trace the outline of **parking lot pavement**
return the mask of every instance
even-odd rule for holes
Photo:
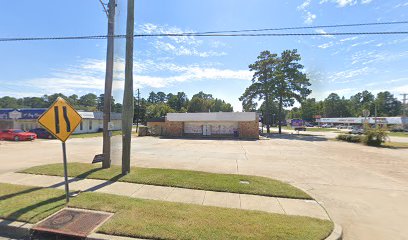
[[[408,149],[382,149],[341,142],[329,141],[323,136],[307,136],[288,135],[267,140],[251,141],[213,140],[164,139],[149,137],[132,139],[132,164],[136,166],[185,169],[224,173],[235,173],[265,176],[286,181],[307,191],[325,206],[334,221],[343,226],[344,239],[406,239],[408,230],[405,226],[408,218]],[[0,173],[18,170],[41,164],[62,162],[61,153],[61,144],[57,141],[15,142],[0,142]],[[102,138],[90,138],[88,139],[72,139],[67,142],[68,161],[91,162],[94,155],[101,152]],[[120,164],[119,150],[113,149],[114,164]],[[120,135],[112,140],[120,142]]]

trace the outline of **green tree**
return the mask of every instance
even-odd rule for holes
[[[188,101],[188,99],[185,93],[183,92],[178,92],[177,95],[171,94],[171,93],[167,95],[167,104],[172,108],[178,112],[182,112],[181,111],[183,107],[185,108]]]
[[[364,109],[366,109],[370,111],[370,113],[374,113],[375,108],[374,99],[374,95],[368,91],[366,90],[362,92],[360,92],[350,97],[350,103],[349,107],[350,111],[353,116],[362,116],[362,113]]]
[[[69,96],[67,100],[68,100],[71,105],[76,106],[78,105],[79,98],[78,95],[74,94],[73,94]]]
[[[209,101],[202,98],[197,97],[193,97],[189,102],[187,110],[189,111],[187,112],[193,112],[191,113],[198,112],[208,112],[210,109],[210,105]]]
[[[163,103],[155,103],[157,104],[152,104],[147,107],[146,111],[146,115],[147,119],[160,117],[164,117],[167,113],[171,113],[176,111],[175,110],[169,107],[167,104]]]
[[[227,103],[224,100],[218,99],[217,98],[213,100],[209,100],[211,101],[210,111],[213,112],[232,112],[233,110],[233,108],[231,104]]]
[[[97,99],[97,110],[99,111],[103,111],[104,109],[104,94],[100,94],[98,98]],[[112,95],[111,98],[111,111],[114,112],[121,112],[121,110],[119,111],[114,107],[119,107],[118,109],[121,109],[121,105],[120,108],[119,105],[116,105],[115,100]]]
[[[55,100],[59,97],[61,97],[66,100],[68,99],[68,97],[61,93],[54,93],[54,94],[47,96],[47,101],[49,104],[50,105],[55,102]]]
[[[87,108],[87,110],[96,110],[97,106],[97,97],[96,95],[92,93],[87,93],[89,94],[84,95],[79,98],[79,104]]]
[[[19,108],[19,105],[16,98],[7,96],[0,98],[0,107],[3,108]]]
[[[149,96],[147,100],[148,103],[157,103],[158,101],[157,95],[156,93],[152,91],[152,92],[149,93]]]
[[[275,125],[277,122],[278,104],[276,101],[270,100],[269,101],[268,105],[265,100],[260,106],[258,111],[261,113],[262,117],[262,123],[265,125]],[[269,115],[265,114],[266,112],[270,113]]]
[[[265,105],[263,115],[263,119],[270,119],[271,114],[269,105],[274,98],[272,89],[273,87],[273,74],[279,61],[277,54],[273,54],[268,51],[264,51],[257,57],[257,61],[253,64],[249,64],[249,69],[254,72],[252,79],[252,84],[247,88],[243,94],[239,99],[242,103],[243,108],[246,112],[252,110],[257,107],[256,100],[264,100]],[[270,133],[270,121],[267,121],[267,132]]]
[[[303,101],[302,100],[301,107],[301,118],[307,121],[313,121],[315,115],[319,115],[322,113],[319,113],[318,105],[315,98],[310,98]]]
[[[388,116],[397,116],[401,114],[402,104],[398,99],[394,97],[394,95],[387,91],[383,92],[379,92],[376,97],[375,102],[377,109],[377,116],[387,117]]]
[[[279,57],[277,54],[272,54],[268,51],[264,51],[258,56],[258,60],[253,64],[249,65],[250,70],[254,72],[251,86],[247,88],[240,100],[242,101],[251,102],[249,99],[257,98],[260,100],[264,100],[268,104],[270,98],[278,102],[278,115],[279,133],[281,133],[281,127],[283,119],[283,115],[284,107],[292,107],[296,100],[301,103],[312,91],[308,88],[311,85],[305,73],[302,72],[303,66],[299,62],[301,58],[296,49],[292,50],[284,50]],[[270,111],[267,111],[265,115],[269,118]],[[269,125],[267,125],[267,130],[269,133]]]
[[[348,104],[349,106],[349,101],[344,98],[345,97],[340,98],[339,95],[335,93],[331,93],[324,101],[324,116],[327,117],[348,117],[352,114],[350,114]]]
[[[157,98],[157,102],[164,103],[167,101],[167,95],[163,92],[157,92],[156,96]]]
[[[140,123],[145,123],[147,122],[146,111],[147,108],[149,103],[148,102],[146,99],[142,98],[141,97],[139,103],[135,97],[134,104],[135,104],[134,111],[134,121],[135,123],[138,118]]]

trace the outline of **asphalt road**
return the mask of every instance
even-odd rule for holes
[[[343,226],[345,239],[397,239],[407,239],[408,233],[407,223],[408,215],[408,149],[384,149],[343,142],[330,141],[324,136],[310,136],[291,134],[281,136],[275,136],[269,140],[250,141],[163,139],[150,137],[134,138],[132,142],[132,165],[144,167],[173,168],[225,173],[235,173],[265,176],[286,181],[307,191],[325,206],[334,221]],[[42,164],[62,162],[61,143],[56,140],[37,140],[33,142],[0,142],[0,174]],[[89,139],[72,139],[67,142],[68,162],[91,162],[94,155],[102,151],[102,138],[91,138]],[[113,164],[120,164],[120,136],[113,137]]]

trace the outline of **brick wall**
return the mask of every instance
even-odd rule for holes
[[[239,136],[240,138],[244,138],[259,139],[259,125],[258,121],[254,120],[256,121],[244,122],[239,122]]]
[[[184,128],[183,122],[170,122],[166,121],[164,125],[164,128],[163,135],[168,136],[175,137],[179,137],[183,136],[183,126]]]

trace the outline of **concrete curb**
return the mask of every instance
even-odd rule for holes
[[[325,240],[342,240],[343,230],[342,232],[342,227],[339,225],[335,223],[334,224],[334,228],[332,232]]]
[[[22,222],[6,220],[4,219],[0,219],[0,233],[4,233],[7,237],[22,238],[28,237],[30,234],[30,230],[33,226],[33,224],[26,223]]]
[[[87,237],[86,240],[146,240],[148,239],[133,238],[129,237],[125,237],[109,235],[101,234],[97,233],[93,233]]]

